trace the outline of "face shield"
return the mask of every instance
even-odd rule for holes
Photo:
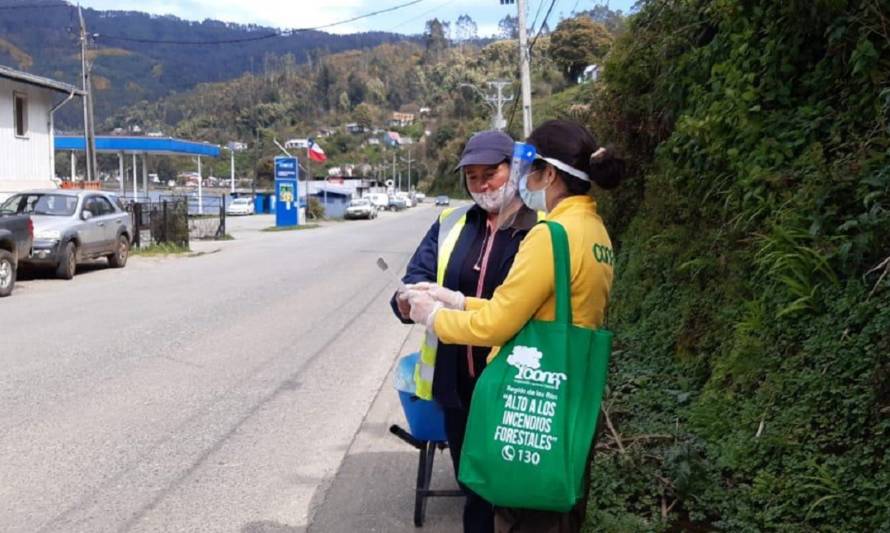
[[[502,207],[498,215],[498,229],[504,229],[514,226],[518,216],[527,211],[519,195],[519,184],[521,179],[529,173],[536,156],[536,148],[530,144],[516,142],[514,146],[513,155],[511,161],[510,175],[508,183],[503,189]]]

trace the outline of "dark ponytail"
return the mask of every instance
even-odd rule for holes
[[[605,189],[612,189],[617,187],[623,177],[625,169],[625,162],[616,156],[612,147],[601,148],[588,130],[579,124],[564,120],[550,120],[537,127],[528,137],[527,142],[535,146],[539,154],[545,157],[554,158],[574,168],[587,172],[593,182]],[[591,187],[590,183],[554,167],[559,177],[564,181],[570,194],[575,195],[587,194]],[[536,160],[535,167],[540,168],[546,165],[544,161]]]

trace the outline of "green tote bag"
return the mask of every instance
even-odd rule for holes
[[[459,481],[496,506],[565,512],[569,510],[583,494],[583,477],[595,430],[606,378],[613,334],[603,329],[593,330],[573,325],[570,284],[570,257],[565,229],[559,223],[547,221],[551,236],[555,267],[556,321],[531,320],[501,350],[480,376],[473,395],[460,462]]]

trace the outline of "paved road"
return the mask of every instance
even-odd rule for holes
[[[345,485],[336,479],[342,464],[370,430],[365,420],[376,397],[382,418],[398,416],[386,378],[397,354],[416,341],[417,332],[394,321],[386,303],[395,285],[378,271],[374,261],[381,255],[401,269],[437,211],[427,205],[402,214],[388,214],[370,222],[336,223],[308,231],[263,234],[257,230],[266,223],[258,218],[232,223],[236,241],[195,245],[207,253],[196,257],[134,258],[125,270],[90,267],[70,282],[39,279],[21,282],[14,295],[0,304],[0,530],[25,532],[184,531],[304,531],[329,492],[358,502],[386,479],[356,479]],[[410,510],[404,521],[396,520],[390,531],[409,530]],[[405,494],[401,479],[393,480],[392,494]]]

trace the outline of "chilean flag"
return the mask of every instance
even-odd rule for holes
[[[327,158],[323,150],[313,139],[309,139],[308,144],[308,156],[310,160],[318,162],[325,162]]]

